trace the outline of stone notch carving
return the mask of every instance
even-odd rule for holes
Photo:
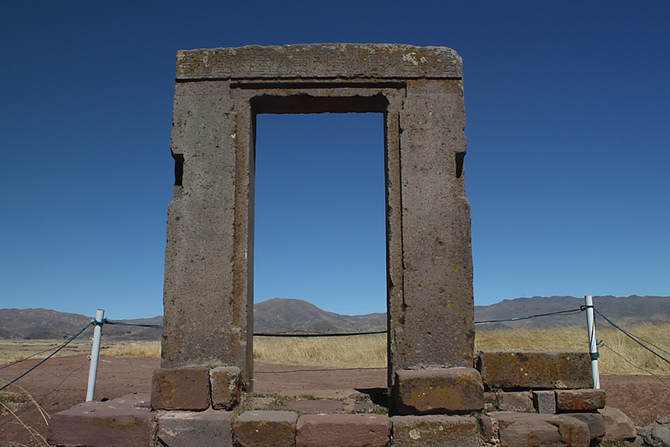
[[[164,298],[165,322],[163,337],[162,368],[238,366],[248,390],[252,382],[254,185],[255,117],[260,113],[376,112],[384,114],[386,188],[389,378],[398,370],[472,367],[474,337],[470,211],[465,192],[463,160],[466,150],[461,57],[450,48],[401,45],[317,44],[276,47],[256,46],[180,51],[177,58],[172,141],[176,178],[173,198],[168,211]]]

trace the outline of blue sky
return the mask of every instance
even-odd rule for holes
[[[521,296],[584,295],[669,295],[670,205],[668,182],[670,127],[670,2],[569,1],[377,2],[285,2],[245,1],[214,2],[128,1],[108,2],[7,0],[0,3],[0,167],[0,307],[42,307],[91,315],[103,307],[110,319],[152,316],[161,313],[166,211],[172,193],[173,175],[170,138],[176,52],[181,49],[326,42],[391,43],[449,46],[464,57],[468,150],[465,162],[466,190],[471,203],[476,304],[484,305]],[[381,117],[374,114],[332,116],[262,116],[259,121],[258,146],[256,281],[257,301],[277,297],[306,299],[325,309],[347,315],[385,311],[384,221]]]

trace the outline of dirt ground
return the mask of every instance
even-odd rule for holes
[[[259,393],[278,392],[284,394],[322,394],[330,390],[359,390],[382,389],[386,388],[386,369],[339,369],[299,366],[259,364],[255,366],[254,392]],[[49,360],[17,382],[39,402],[49,415],[83,402],[85,398],[88,374],[88,361],[86,355],[76,355]],[[607,393],[608,405],[620,409],[630,416],[637,426],[644,426],[670,413],[670,388],[652,376],[602,376],[600,385]],[[130,393],[149,393],[151,388],[151,376],[154,369],[159,367],[159,360],[152,359],[112,358],[103,356],[99,365],[95,400],[112,399]],[[0,418],[0,447],[21,445],[39,445],[22,425],[11,414],[3,414]],[[31,359],[17,364],[0,366],[0,383],[5,383],[23,373],[39,361]],[[44,434],[49,428],[33,405],[29,405],[18,415],[24,423]],[[664,377],[665,382],[670,386],[670,377]],[[10,391],[19,391],[17,387],[11,386]]]

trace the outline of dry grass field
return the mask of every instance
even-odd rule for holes
[[[254,341],[254,357],[268,363],[316,364],[334,366],[361,367],[386,367],[386,334],[353,337],[281,338],[256,337]],[[476,336],[476,350],[522,350],[553,351],[570,350],[588,352],[588,339],[585,329],[577,327],[548,329],[519,329],[494,331],[478,330]],[[597,330],[597,339],[604,342],[600,349],[599,367],[602,374],[646,374],[638,366],[652,373],[666,375],[670,374],[670,365],[657,357],[614,328],[606,328]],[[645,324],[624,328],[643,341],[643,343],[664,357],[670,360],[670,324],[657,325]]]
[[[61,340],[0,340],[0,364],[6,364],[22,360],[30,356],[34,358],[43,358],[47,356],[60,346],[64,342]],[[71,343],[56,354],[55,357],[60,357],[91,352],[91,341],[86,340]]]
[[[535,350],[540,351],[571,350],[588,352],[588,339],[585,329],[577,327],[541,329],[520,329],[500,331],[478,331],[476,337],[476,350]],[[662,360],[630,339],[626,335],[614,328],[606,328],[596,330],[597,339],[604,343],[599,349],[600,354],[599,365],[600,372],[604,374],[645,374],[645,370],[652,373],[666,375],[670,374],[670,364]],[[646,345],[670,361],[670,324],[641,324],[623,328],[641,340]]]
[[[338,367],[385,368],[386,364],[386,334],[377,334],[364,336],[299,338],[291,337],[254,337],[254,357],[266,363],[277,364],[316,365]],[[549,351],[563,350],[588,351],[587,335],[585,329],[577,327],[546,329],[521,329],[490,331],[478,330],[476,336],[476,350],[526,350]],[[655,374],[670,375],[670,365],[635,343],[618,330],[611,328],[597,330],[597,338],[605,343],[600,349],[600,371],[604,374],[646,374],[641,368]],[[670,360],[670,324],[657,325],[643,324],[625,328],[662,356]],[[160,342],[126,342],[106,345],[103,338],[102,356],[160,358]],[[59,341],[0,342],[0,364],[9,363],[26,357],[36,352],[54,348],[59,345]],[[91,346],[89,340],[78,343],[73,343],[57,354],[61,356],[90,352]],[[35,357],[44,357],[50,353],[46,352]]]
[[[292,337],[254,337],[254,358],[267,363],[286,364],[319,365],[339,367],[385,368],[387,363],[386,356],[386,334],[362,335],[361,336],[296,338]]]

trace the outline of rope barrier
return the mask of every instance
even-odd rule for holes
[[[28,370],[13,380],[4,385],[5,386],[0,387],[0,392],[23,377],[41,365],[45,362],[52,357],[85,331],[87,328],[93,324],[93,322],[90,322],[75,335],[63,344],[56,350],[48,356]]]
[[[102,323],[103,324],[117,325],[128,326],[142,327],[149,328],[163,328],[163,324],[149,324],[131,323],[121,322],[104,319]]]
[[[300,337],[304,338],[311,337],[329,337],[352,336],[365,335],[382,334],[386,334],[387,332],[385,329],[380,331],[355,332],[341,333],[297,333],[293,332],[279,333],[254,333],[253,336],[274,337]]]
[[[552,312],[532,315],[520,317],[516,317],[505,319],[493,320],[479,321],[475,321],[474,325],[475,324],[482,324],[502,322],[508,322],[525,320],[534,318],[554,315],[567,314],[575,314],[586,310],[587,306],[580,306],[580,308]]]
[[[273,337],[328,337],[349,336],[366,335],[383,334],[389,332],[385,330],[367,331],[339,333],[327,333],[305,332],[290,331],[270,333],[260,332],[253,333],[254,336]],[[561,315],[577,313],[586,310],[587,306],[582,306],[579,308],[571,309],[533,315],[503,319],[479,321],[475,321],[474,324],[488,324],[492,323],[520,321],[535,318],[554,315]],[[130,326],[150,328],[163,328],[163,324],[152,324],[130,323],[105,319],[100,323],[93,324],[106,324],[124,326]]]
[[[314,337],[345,336],[383,334],[389,332],[385,330],[380,331],[353,332],[345,333],[300,333],[290,332],[268,333],[254,333],[253,336],[278,337]],[[581,306],[578,308],[565,310],[526,316],[495,320],[475,321],[474,324],[482,324],[518,321],[547,316],[556,315],[575,314],[586,310],[588,306]]]

